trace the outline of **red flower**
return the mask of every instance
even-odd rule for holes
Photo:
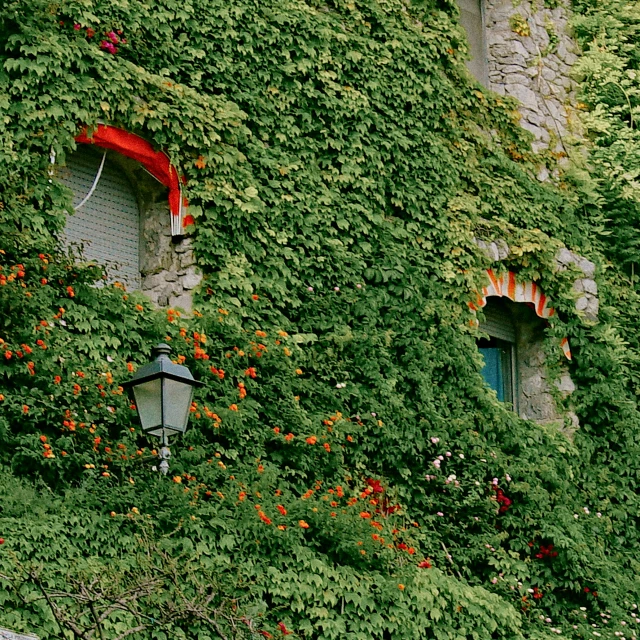
[[[384,492],[384,488],[382,486],[380,481],[378,480],[372,479],[370,478],[366,481],[368,485],[372,489],[374,493],[382,493]]]
[[[285,622],[280,622],[279,621],[278,626],[283,635],[290,635],[292,632],[288,630],[287,629],[284,623]]]
[[[553,558],[558,557],[558,552],[554,551],[554,547],[553,543],[548,545],[540,545],[539,553],[535,554],[536,559]]]
[[[499,487],[494,485],[493,489],[496,491],[496,499],[500,504],[499,513],[502,514],[506,513],[512,504],[513,503],[511,499],[507,497],[504,493]]]
[[[195,220],[193,216],[189,214],[184,217],[183,222],[183,227],[185,227],[190,226],[195,224]]]
[[[431,568],[432,565],[428,559],[426,559],[424,560],[418,564],[418,568]]]
[[[256,370],[254,367],[250,367],[244,371],[245,375],[255,379],[257,375]]]
[[[89,27],[86,31],[86,34],[88,38],[92,38],[95,34],[95,30]]]

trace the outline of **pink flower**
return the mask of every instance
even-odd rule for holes
[[[109,42],[105,40],[104,40],[100,42],[100,48],[105,51],[113,55],[117,54],[117,49],[112,42]]]
[[[436,515],[440,517],[443,517],[444,515],[444,513],[442,512],[437,512],[437,514]]]
[[[119,43],[119,39],[117,34],[113,31],[110,32],[106,34],[109,39],[114,45]]]
[[[79,31],[81,29],[81,25],[77,23],[75,23],[73,28],[74,28],[75,31]]]

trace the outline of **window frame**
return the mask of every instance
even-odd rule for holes
[[[477,342],[477,347],[480,351],[483,349],[499,349],[501,353],[501,362],[503,374],[503,388],[502,392],[503,398],[501,401],[510,406],[517,414],[519,410],[519,404],[518,400],[519,396],[517,350],[517,346],[515,342],[511,342],[495,336],[481,325],[480,331],[489,335],[490,339],[480,338]],[[486,346],[479,344],[483,341],[494,343]],[[498,393],[489,383],[485,378],[486,385]]]

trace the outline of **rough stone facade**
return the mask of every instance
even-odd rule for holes
[[[177,307],[189,312],[192,307],[192,293],[201,281],[201,276],[197,266],[190,238],[184,237],[175,243],[171,235],[170,211],[167,196],[167,190],[136,163],[120,155],[117,162],[127,174],[137,195],[140,214],[140,261],[141,291],[160,307]]]
[[[517,370],[518,411],[520,416],[543,424],[555,424],[569,435],[580,425],[574,412],[561,413],[551,390],[551,385],[545,364],[544,339],[544,321],[525,305],[510,303],[509,305],[517,328],[516,350],[517,358],[516,366]],[[554,384],[563,397],[568,397],[575,389],[575,385],[566,369]],[[564,420],[565,415],[569,419],[567,427]]]
[[[574,291],[577,293],[576,310],[586,319],[592,322],[596,322],[598,318],[599,305],[597,284],[593,278],[595,274],[595,265],[590,261],[564,248],[556,254],[556,263],[558,270],[563,270],[567,269],[569,265],[575,265],[582,273],[584,277],[576,279],[573,286]]]
[[[541,422],[558,419],[558,412],[555,401],[551,393],[544,364],[545,358],[543,347],[544,335],[544,321],[536,316],[526,305],[509,302],[508,306],[513,317],[516,328],[516,367],[517,375],[518,411],[521,417]]]
[[[549,146],[555,152],[563,152],[562,141],[575,126],[571,105],[574,99],[574,84],[570,77],[570,69],[577,59],[577,46],[570,36],[569,21],[570,10],[566,0],[560,0],[559,7],[546,8],[541,0],[524,0],[517,2],[510,0],[484,0],[483,13],[486,40],[489,88],[500,94],[513,97],[520,101],[522,118],[521,125],[535,135],[533,147],[536,151]]]
[[[0,640],[38,640],[37,636],[33,634],[26,634],[14,632],[4,628],[0,628]]]
[[[141,256],[140,260],[141,282],[141,290],[157,305],[163,307],[178,307],[190,312],[192,305],[192,292],[202,280],[195,263],[195,258],[190,239],[186,237],[175,244],[172,240],[170,226],[170,212],[166,200],[152,205],[141,215]]]

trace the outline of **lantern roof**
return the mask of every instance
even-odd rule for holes
[[[204,383],[195,380],[189,369],[185,366],[179,365],[172,362],[168,355],[171,353],[171,347],[165,343],[161,343],[152,349],[153,360],[147,364],[139,368],[130,380],[121,385],[125,388],[129,388],[159,378],[167,378],[188,384],[194,387],[199,387],[204,386]]]

